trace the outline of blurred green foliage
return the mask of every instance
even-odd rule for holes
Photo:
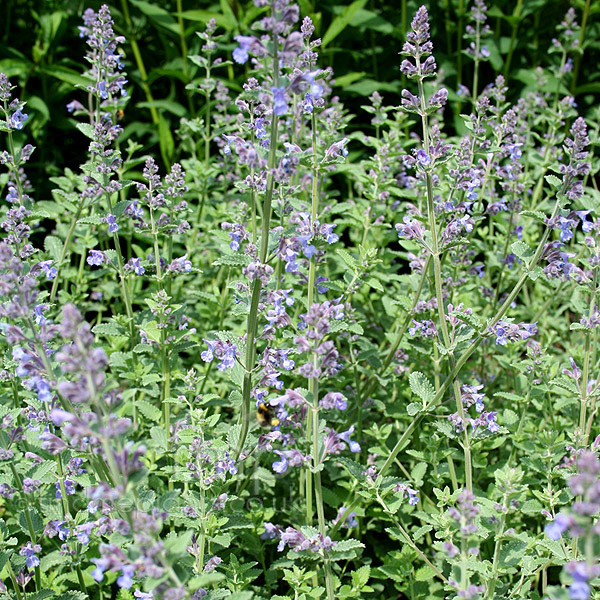
[[[229,52],[235,47],[234,35],[247,33],[249,25],[261,12],[251,1],[225,0],[218,2],[180,0],[115,0],[110,3],[117,30],[127,37],[126,71],[129,75],[130,101],[125,114],[123,141],[134,134],[147,150],[158,151],[166,164],[178,159],[178,148],[173,134],[182,115],[196,115],[198,101],[185,88],[198,74],[199,68],[183,56],[198,53],[202,42],[195,34],[212,17],[230,36]],[[85,8],[98,9],[102,2],[74,0],[3,0],[0,4],[0,69],[20,88],[32,117],[29,134],[38,148],[37,163],[30,166],[31,181],[42,194],[50,192],[46,180],[66,165],[77,167],[83,147],[79,137],[64,134],[72,130],[65,105],[73,98],[72,85],[84,83],[78,66],[85,49],[77,29]],[[332,66],[346,106],[356,115],[350,129],[370,128],[370,117],[359,109],[365,98],[376,90],[383,94],[387,104],[399,104],[403,82],[398,69],[399,53],[410,18],[422,1],[356,0],[352,3],[333,0],[299,0],[302,16],[310,15],[322,40],[321,67]],[[576,8],[578,22],[583,25],[583,56],[575,60],[572,89],[561,92],[575,95],[580,112],[586,115],[600,89],[599,54],[600,0],[489,0],[492,34],[485,41],[490,51],[490,60],[482,65],[480,89],[503,73],[509,86],[509,99],[514,100],[524,89],[537,87],[535,69],[555,59],[548,52],[557,27],[570,5]],[[470,3],[466,0],[425,1],[431,16],[435,55],[452,99],[446,124],[459,126],[460,99],[453,93],[461,82],[471,87],[474,63],[464,55],[464,35]],[[234,65],[218,72],[231,90],[239,89],[247,68]],[[548,90],[556,91],[556,81],[548,80]]]

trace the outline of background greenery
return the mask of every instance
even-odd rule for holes
[[[234,36],[245,32],[259,12],[251,1],[223,0],[219,2],[120,0],[110,4],[117,31],[126,36],[126,69],[134,86],[124,118],[123,143],[135,132],[137,140],[145,144],[144,150],[162,157],[164,164],[179,160],[180,147],[172,137],[180,119],[189,109],[193,117],[202,106],[184,87],[198,75],[199,67],[181,57],[185,54],[198,54],[202,42],[195,34],[212,17],[229,33],[230,51],[235,47]],[[467,22],[467,0],[440,0],[436,2],[357,0],[351,3],[328,0],[300,0],[301,15],[310,15],[323,42],[320,53],[322,67],[332,66],[345,106],[355,115],[347,131],[371,129],[370,116],[359,108],[375,89],[385,96],[385,104],[398,105],[403,84],[399,71],[399,53],[411,16],[422,3],[429,8],[436,59],[451,95],[461,81],[471,88],[473,63],[462,54],[465,42],[460,42]],[[31,118],[29,132],[38,151],[27,171],[35,189],[47,198],[52,187],[47,176],[58,174],[66,164],[77,168],[85,142],[73,132],[65,106],[73,97],[73,84],[83,83],[78,65],[86,45],[75,35],[85,8],[99,9],[101,1],[2,0],[1,7],[0,69],[17,85],[27,103]],[[580,20],[585,58],[575,61],[571,89],[560,92],[575,95],[580,113],[585,115],[594,103],[594,94],[600,91],[599,51],[600,1],[501,0],[490,3],[489,18],[493,34],[485,40],[490,52],[490,61],[482,64],[480,82],[492,82],[497,74],[504,74],[509,85],[509,101],[515,101],[525,88],[536,88],[535,68],[548,63],[548,51],[559,24],[570,5],[576,7]],[[240,90],[240,69],[229,68],[215,72],[215,77],[224,77],[230,90]],[[460,128],[460,104],[450,103],[446,122]],[[547,90],[556,91],[556,80],[548,79]]]

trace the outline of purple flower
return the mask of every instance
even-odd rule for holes
[[[282,116],[288,113],[288,106],[286,102],[285,95],[285,87],[272,87],[273,99],[273,113],[278,116]]]
[[[17,188],[9,184],[8,188],[8,192],[6,198],[7,202],[13,203],[18,202],[19,198]]]
[[[257,118],[254,124],[256,138],[260,140],[267,137],[267,132],[264,126],[264,118]]]
[[[244,64],[248,61],[249,55],[248,51],[251,45],[255,38],[251,36],[235,36],[234,40],[241,44],[233,50],[232,56],[234,61],[239,64]]]
[[[188,257],[187,253],[181,257],[177,258],[172,261],[168,267],[168,270],[176,273],[185,272],[191,272],[192,268],[192,264]]]
[[[76,493],[75,483],[69,479],[65,479],[64,484],[65,492],[67,496],[72,495]],[[60,481],[55,482],[56,489],[55,496],[57,498],[62,498],[62,492],[61,488]]]
[[[145,273],[145,269],[141,264],[141,259],[139,258],[134,258],[136,259],[131,259],[131,265],[133,268],[136,275],[142,275]]]
[[[84,107],[79,101],[75,100],[67,104],[66,107],[69,113],[72,113],[76,111],[85,111]]]
[[[202,352],[201,355],[201,359],[205,362],[212,362],[212,361],[214,357],[214,351],[216,343],[205,339],[204,342],[206,342],[208,346],[208,349]]]
[[[211,572],[215,570],[222,561],[221,557],[216,556],[212,556],[207,562],[204,568],[204,572]]]
[[[556,541],[560,539],[570,526],[572,521],[569,517],[563,514],[558,514],[553,522],[547,524],[545,528],[545,532],[548,537],[552,540]]]
[[[305,96],[303,105],[303,109],[305,113],[310,114],[313,112],[314,104],[313,97],[310,93],[306,93]]]
[[[346,528],[351,528],[359,526],[356,517],[357,516],[356,512],[352,511],[346,517],[341,527]],[[334,522],[335,523],[339,522],[340,518],[343,516],[346,511],[346,507],[342,506],[339,510],[336,518]]]
[[[332,225],[323,224],[320,229],[320,233],[325,237],[328,244],[336,243],[339,239],[339,236],[332,231],[338,225],[330,224]]]
[[[109,231],[110,233],[114,233],[118,232],[119,228],[118,224],[116,222],[116,216],[110,213],[106,215],[106,222],[108,223],[109,227]]]
[[[361,450],[360,444],[356,441],[352,441],[350,438],[354,431],[354,424],[346,431],[338,434],[338,438],[346,442],[351,452],[355,453],[359,453]]]
[[[97,525],[93,522],[89,522],[76,526],[76,536],[78,540],[81,544],[85,545],[89,543],[89,537],[93,528]]]
[[[133,584],[132,576],[134,575],[135,571],[135,567],[132,565],[124,565],[121,570],[122,574],[117,578],[117,585],[121,588],[130,589]]]
[[[289,464],[284,452],[278,450],[274,450],[274,453],[280,456],[280,460],[276,461],[272,464],[272,468],[275,473],[282,474],[286,472],[288,468]]]
[[[477,199],[478,195],[476,189],[482,184],[479,178],[476,177],[471,180],[467,182],[467,190],[466,197],[469,201],[473,202]]]
[[[326,277],[320,276],[318,276],[316,280],[317,290],[318,293],[323,294],[328,292],[329,288],[323,285],[319,285],[330,280]]]
[[[41,551],[41,546],[38,544],[33,545],[29,541],[25,546],[20,549],[19,554],[26,557],[26,566],[31,569],[40,566],[40,561],[37,555],[35,555]]]
[[[325,152],[324,159],[331,159],[335,158],[341,154],[344,158],[348,156],[348,151],[346,147],[345,147],[348,141],[348,138],[343,138],[342,140],[333,143]]]
[[[586,233],[590,232],[593,228],[593,223],[585,218],[589,215],[593,210],[584,210],[580,211],[574,211],[581,220],[582,224],[582,230]]]
[[[39,266],[44,273],[45,273],[48,280],[52,280],[56,277],[57,273],[57,269],[55,267],[51,267],[53,260],[48,260],[39,263]]]
[[[507,343],[507,332],[504,326],[500,325],[500,322],[496,327],[495,333],[496,335],[496,344],[499,345],[506,345]]]
[[[205,362],[211,362],[215,357],[221,361],[217,367],[220,371],[223,371],[234,366],[235,362],[236,346],[232,344],[229,341],[225,342],[218,340],[213,341],[205,340],[209,348],[201,353],[201,359]]]
[[[426,152],[422,149],[421,149],[417,151],[416,155],[417,159],[422,166],[427,166],[430,162],[430,158]]]
[[[101,266],[106,260],[106,256],[104,252],[96,250],[90,250],[86,262],[91,266]]]
[[[328,392],[320,401],[320,406],[324,409],[337,409],[342,411],[347,409],[347,400],[341,393],[337,392]]]
[[[561,231],[560,234],[560,238],[562,242],[567,242],[573,238],[573,231],[570,229],[577,224],[576,221],[560,216],[558,225]]]
[[[493,411],[486,414],[485,419],[487,423],[488,430],[492,433],[496,433],[499,429],[499,426],[496,420],[497,416],[497,412]]]
[[[108,94],[105,81],[100,81],[98,84],[98,89],[99,97],[102,99],[106,99],[108,98]]]
[[[569,595],[572,600],[588,600],[590,596],[590,586],[585,582],[579,582],[575,581],[569,588]]]
[[[27,121],[28,115],[24,113],[20,110],[17,110],[9,117],[8,122],[8,126],[14,129],[20,130],[23,128],[23,124]]]

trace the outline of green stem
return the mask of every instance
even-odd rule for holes
[[[7,568],[9,573],[9,576],[13,585],[17,598],[17,600],[22,600],[22,597],[14,572],[10,563],[10,558],[9,558],[6,563]]]
[[[133,32],[133,26],[130,14],[127,0],[121,0],[121,2],[123,13],[128,29],[128,35],[127,37],[131,46],[138,69],[140,73],[141,85],[146,97],[147,101],[152,104],[149,109],[151,114],[152,120],[154,124],[158,124],[159,120],[158,112],[155,106],[153,106],[154,100],[148,82],[147,74],[141,53]]]
[[[507,505],[508,497],[505,495],[503,506],[502,515],[500,519],[499,531],[497,533],[495,537],[495,543],[492,564],[492,571],[487,593],[486,598],[493,599],[498,576],[498,566],[500,551],[502,544],[502,537],[504,533],[504,529],[506,520]]]
[[[432,238],[432,249],[431,253],[433,264],[435,288],[439,321],[444,343],[447,350],[450,367],[454,369],[455,359],[451,347],[452,343],[449,334],[446,319],[442,286],[442,278],[436,219],[433,192],[433,182],[430,170],[425,173],[426,179],[428,219]],[[472,492],[472,464],[470,442],[460,387],[458,380],[453,380],[453,388],[458,414],[463,425],[463,445],[465,468],[466,488]],[[424,147],[426,154],[429,155],[429,136],[425,93],[423,87],[423,79],[419,78],[418,82],[421,107]],[[417,57],[417,69],[419,70],[419,61]]]
[[[13,462],[9,460],[9,466],[12,472],[15,483],[20,492],[21,497],[24,504],[24,512],[31,543],[34,546],[36,542],[36,537],[30,512],[27,494],[23,491],[22,482],[20,477]],[[35,580],[36,592],[41,590],[41,577],[40,566],[35,567]]]
[[[61,277],[61,269],[67,257],[74,232],[82,211],[83,210],[84,200],[81,198],[77,207],[77,210],[71,223],[62,249],[60,258],[57,267],[58,272],[53,282],[50,297],[50,302],[54,302],[58,288],[58,284]]]
[[[256,337],[258,325],[258,306],[262,287],[260,278],[256,278],[253,282],[251,300],[247,323],[246,356],[244,377],[242,387],[241,428],[240,434],[235,454],[235,461],[239,458],[244,446],[249,429],[251,392],[252,388],[252,372],[255,366],[256,350]],[[274,183],[273,173],[276,166],[278,133],[278,116],[273,112],[272,117],[266,189],[262,212],[260,261],[263,266],[266,262],[268,252],[270,224],[272,209],[272,202]],[[278,61],[278,37],[275,33],[273,41],[273,64],[274,86],[278,85],[279,66]]]
[[[590,357],[592,353],[592,337],[589,331],[585,333],[585,342],[584,359],[582,373],[580,414],[579,427],[583,435],[583,447],[586,448],[588,441],[588,436],[583,432],[586,432],[586,417],[587,405],[589,401],[588,394],[588,388],[590,365]],[[596,293],[598,281],[598,268],[594,268],[594,272],[592,294],[588,316],[588,319],[591,319],[596,309]]]
[[[513,14],[514,18],[512,26],[512,32],[509,49],[506,60],[505,64],[504,75],[505,79],[508,80],[512,58],[514,52],[518,28],[520,20],[520,16],[522,5],[522,0],[518,0],[517,5]]]
[[[587,0],[584,8],[579,39],[579,48],[583,49],[583,44],[585,37],[585,33],[587,22],[589,15],[591,0]],[[576,55],[571,85],[571,94],[575,96],[576,89],[576,85],[578,77],[579,71],[580,66],[583,55],[583,51]]]
[[[422,412],[417,415],[409,425],[390,453],[379,473],[380,478],[387,472],[412,432],[427,412],[438,405],[441,401],[446,391],[473,353],[479,346],[485,337],[482,333],[478,333],[475,338],[458,360],[448,376],[435,395]],[[491,330],[502,318],[508,310],[529,277],[529,271],[535,267],[541,258],[546,243],[550,234],[550,230],[546,228],[535,253],[531,261],[496,314],[488,324],[487,330]],[[558,213],[561,203],[557,199],[550,221],[554,219]]]
[[[319,410],[318,397],[318,379],[313,377],[310,381],[310,388],[313,393],[312,420],[312,450],[314,471],[314,480],[315,502],[317,510],[318,524],[319,531],[323,539],[326,535],[324,508],[323,496],[321,478],[321,470],[318,470],[320,466],[321,461],[319,445],[319,423],[318,414]],[[325,554],[324,566],[327,595],[327,600],[335,600],[331,564],[327,554]],[[316,364],[318,360],[318,356],[315,354],[313,359]]]
[[[411,538],[407,531],[402,526],[394,514],[389,508],[379,494],[377,492],[377,499],[386,513],[392,520],[408,544],[418,555],[433,571],[445,584],[448,584],[448,580],[443,574],[418,547]]]

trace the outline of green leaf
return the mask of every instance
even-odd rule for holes
[[[44,522],[42,518],[36,509],[29,507],[29,517],[31,520],[34,535],[40,533],[44,528]],[[29,535],[30,533],[26,510],[22,510],[19,514],[19,524],[23,531]]]
[[[128,335],[124,329],[118,324],[113,322],[107,323],[101,323],[95,326],[91,331],[95,334],[109,336],[126,336]]]
[[[407,411],[409,416],[413,416],[417,414],[422,411],[423,407],[422,403],[416,402],[412,402],[414,403],[410,403],[407,407]]]
[[[93,139],[95,135],[95,130],[93,126],[91,124],[87,123],[77,123],[76,128],[87,137],[91,139]]]
[[[85,87],[91,84],[90,79],[84,77],[78,72],[70,68],[64,66],[53,64],[54,65],[43,66],[45,65],[38,66],[38,72],[45,74],[67,83],[72,86],[80,86]]]
[[[156,3],[150,3],[143,0],[130,0],[132,4],[138,8],[151,21],[158,26],[166,29],[179,36],[179,31],[176,20],[171,15],[168,11]]]
[[[350,23],[356,13],[366,5],[367,0],[355,0],[352,4],[346,7],[332,22],[323,37],[321,47],[324,48],[340,34]]]
[[[159,133],[159,143],[162,157],[165,164],[170,167],[174,153],[175,144],[168,121],[161,115],[159,115],[159,121],[158,125]]]
[[[529,260],[534,254],[534,250],[525,243],[519,240],[511,244],[511,249],[514,254],[519,258],[525,262],[529,262]]]
[[[139,412],[146,418],[151,421],[156,422],[160,422],[162,414],[160,410],[156,407],[145,400],[137,400],[135,404]]]
[[[339,248],[336,251],[336,252],[344,262],[348,266],[352,272],[356,272],[358,263],[346,250]]]
[[[417,371],[410,374],[409,378],[409,382],[412,392],[422,400],[424,405],[430,402],[435,396],[435,389],[434,387],[423,373]]]
[[[167,435],[163,428],[155,426],[150,430],[150,434],[152,439],[155,443],[157,447],[163,451],[166,451],[167,447]]]
[[[35,593],[27,595],[28,600],[44,600],[54,595],[56,593],[52,590],[48,589],[42,589]]]
[[[58,238],[54,236],[46,236],[44,243],[44,247],[46,251],[53,260],[54,260],[57,265],[62,252],[63,246],[62,241]]]
[[[217,25],[231,31],[236,27],[235,19],[231,20],[230,15],[226,15],[219,12],[215,12],[201,9],[194,9],[181,12],[182,13],[175,13],[176,16],[180,16],[185,20],[206,24],[211,18],[215,19]]]
[[[212,266],[246,266],[251,263],[251,259],[249,256],[242,254],[224,254],[212,263]]]
[[[169,100],[155,100],[151,102],[147,101],[137,103],[135,107],[144,108],[156,108],[161,110],[165,110],[173,114],[178,117],[182,117],[187,114],[187,110],[184,106],[177,102]]]
[[[560,189],[562,182],[559,178],[554,175],[549,174],[544,176],[545,180],[555,189]]]

